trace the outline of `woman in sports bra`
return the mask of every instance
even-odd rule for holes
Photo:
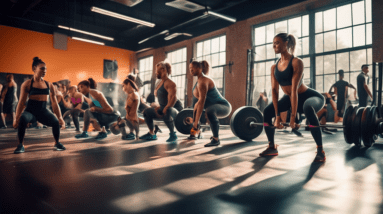
[[[34,72],[32,79],[25,81],[22,85],[20,91],[20,101],[18,104],[16,111],[16,119],[13,124],[14,129],[18,128],[18,134],[19,144],[14,152],[15,154],[24,152],[25,150],[23,144],[26,129],[29,122],[36,120],[47,126],[51,126],[55,142],[54,148],[59,151],[66,149],[59,141],[60,133],[60,126],[64,126],[64,121],[61,115],[60,109],[57,102],[53,84],[49,83],[43,79],[47,71],[46,64],[42,60],[37,57],[33,59],[32,69]],[[55,114],[47,109],[48,94],[50,96],[51,104]],[[29,100],[27,106],[24,105],[29,97]]]
[[[220,143],[218,134],[219,134],[219,119],[227,117],[231,112],[232,108],[230,104],[220,93],[216,87],[214,82],[210,77],[205,76],[209,71],[209,65],[207,61],[198,62],[194,61],[189,64],[189,69],[192,75],[198,77],[197,83],[194,87],[192,91],[193,95],[193,100],[196,101],[194,108],[193,119],[193,127],[191,131],[189,139],[196,139],[199,134],[200,136],[199,123],[202,113],[205,109],[205,113],[210,123],[210,125],[213,135],[211,138],[211,142],[205,145],[205,147],[214,146],[218,146]]]
[[[316,113],[320,111],[325,105],[325,98],[318,92],[308,87],[302,82],[303,76],[303,70],[304,66],[302,60],[293,55],[295,49],[296,43],[295,37],[292,34],[280,33],[274,37],[273,43],[273,47],[276,54],[281,54],[281,58],[271,68],[272,102],[264,109],[264,122],[272,126],[272,118],[276,116],[274,126],[279,129],[284,128],[281,123],[280,112],[288,111],[291,107],[290,128],[295,129],[299,127],[295,122],[297,112],[304,113],[307,119],[311,125],[318,126],[319,122]],[[313,162],[325,162],[325,154],[323,150],[321,129],[318,127],[316,128],[310,128],[311,133],[317,145],[317,154]],[[269,143],[269,147],[259,155],[262,156],[273,156],[278,155],[277,145],[275,145],[274,140],[275,128],[265,126],[265,130]],[[279,87],[280,86],[285,94],[279,101]]]
[[[102,92],[95,89],[95,82],[91,77],[87,80],[81,81],[78,85],[78,90],[84,95],[89,95],[91,101],[90,105],[90,109],[85,110],[84,115],[84,121],[83,132],[75,136],[77,138],[85,138],[89,137],[87,133],[90,122],[93,126],[97,131],[101,131],[96,137],[96,139],[102,139],[107,137],[106,129],[108,129],[110,124],[116,121],[121,114],[110,106]]]

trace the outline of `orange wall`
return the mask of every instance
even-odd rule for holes
[[[93,44],[75,40],[68,37],[67,50],[59,50],[53,48],[53,35],[26,30],[0,25],[0,73],[33,74],[32,67],[33,57],[37,56],[43,60],[47,65],[47,72],[45,80],[52,82],[67,79],[71,80],[71,85],[76,85],[81,81],[90,77],[94,78],[97,82],[117,82],[121,83],[132,69],[135,62],[135,52],[127,50]],[[103,59],[117,60],[118,66],[118,77],[115,81],[103,78]]]

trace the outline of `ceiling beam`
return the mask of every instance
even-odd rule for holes
[[[23,10],[21,18],[22,16],[23,18],[25,14],[38,4],[43,0],[33,0],[27,7],[27,8]]]

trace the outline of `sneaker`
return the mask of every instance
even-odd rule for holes
[[[54,148],[58,151],[66,150],[66,148],[59,142],[55,144]]]
[[[317,153],[315,157],[314,162],[325,162],[326,159],[325,154],[325,153],[322,149],[322,152],[317,152]]]
[[[88,132],[82,132],[82,133],[75,136],[75,138],[86,138],[90,136],[86,133]]]
[[[122,136],[121,139],[124,140],[132,140],[136,139],[136,138],[135,134],[131,132],[132,133],[127,134],[126,136]]]
[[[155,135],[151,135],[148,131],[148,133],[140,137],[139,138],[139,139],[150,140],[157,140],[157,136]]]
[[[24,153],[25,151],[24,146],[21,144],[19,144],[14,152],[14,154]]]
[[[107,137],[107,133],[105,132],[99,132],[99,133],[96,137],[95,139],[99,139],[97,140],[102,139],[103,139]]]
[[[165,141],[167,142],[174,142],[178,139],[176,135],[176,132],[172,132],[174,133],[170,133],[170,137]]]
[[[217,140],[216,141],[213,137],[209,138],[211,139],[211,142],[207,144],[203,145],[206,147],[216,146],[220,145],[220,143],[219,139]]]
[[[268,156],[277,156],[278,154],[277,145],[274,145],[274,147],[270,147],[270,146],[265,150],[263,152],[259,154],[261,157]]]
[[[106,131],[107,134],[110,134],[111,132],[108,128]]]

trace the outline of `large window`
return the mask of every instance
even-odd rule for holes
[[[361,71],[361,64],[372,64],[372,51],[371,47],[372,41],[371,3],[371,0],[360,1],[315,13],[315,41],[316,81],[316,89],[321,92],[327,92],[330,88],[338,79],[337,72],[342,68],[345,72],[345,76],[344,80],[349,82],[356,87],[356,77]],[[353,91],[349,90],[350,100],[354,100]],[[370,80],[370,85],[373,83]]]
[[[186,72],[187,64],[186,66],[187,56],[187,51],[186,47],[167,53],[167,58],[170,63],[172,67],[172,71],[171,78],[176,84],[177,88],[177,97],[185,106],[185,96],[186,92],[185,88],[186,82]]]
[[[215,83],[217,88],[224,97],[224,66],[226,63],[226,35],[221,36],[202,41],[197,42],[197,61],[207,60],[212,69],[210,69],[209,76],[213,79]]]
[[[271,99],[271,66],[276,63],[277,59],[281,56],[275,54],[273,47],[273,37],[279,33],[287,33],[292,34],[297,38],[297,43],[294,55],[303,59],[304,65],[304,80],[306,84],[310,84],[310,58],[308,57],[309,51],[309,16],[307,15],[297,17],[261,26],[254,28],[254,48],[255,52],[254,61],[254,84],[253,95],[259,95],[260,92],[266,92],[267,96]],[[254,99],[258,99],[258,97],[253,97]],[[282,94],[281,89],[279,94]]]
[[[151,81],[153,70],[153,56],[148,57],[140,59],[139,60],[138,65],[139,63],[139,76],[144,84],[143,88],[140,91],[141,96],[143,96],[146,98],[147,98],[151,91]]]

